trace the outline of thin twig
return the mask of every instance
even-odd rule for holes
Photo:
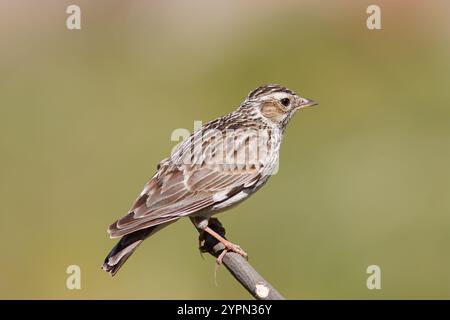
[[[284,297],[251,266],[245,258],[238,254],[233,252],[227,252],[223,257],[222,262],[236,280],[255,298],[259,300],[284,300]],[[200,239],[203,243],[203,246],[199,249],[203,252],[207,252],[217,258],[224,250],[224,245],[207,233],[203,233],[199,229],[200,235]],[[217,218],[210,218],[209,227],[225,238],[225,229]]]

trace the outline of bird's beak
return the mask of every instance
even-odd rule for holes
[[[315,101],[311,99],[304,99],[300,102],[300,106],[298,107],[302,108],[318,105],[318,102]]]

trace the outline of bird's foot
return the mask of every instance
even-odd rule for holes
[[[228,252],[234,252],[238,254],[247,259],[248,257],[247,253],[241,249],[239,245],[234,244],[226,240],[224,241],[226,242],[220,241],[225,247],[219,255],[216,260],[216,263],[214,271],[214,282],[216,286],[218,286],[217,279],[217,272],[221,264],[223,259]]]
[[[238,245],[234,244],[229,241],[224,239],[224,241],[220,241],[225,247],[224,249],[217,258],[216,261],[217,265],[221,265],[222,263],[222,261],[227,252],[234,252],[240,255],[246,259],[248,259],[248,254]]]
[[[225,248],[224,249],[219,256],[216,261],[219,264],[223,263],[222,262],[223,256],[229,251],[234,252],[246,258],[248,257],[247,253],[240,248],[240,246],[232,243],[220,235],[209,227],[207,227],[202,230],[207,233],[213,237],[218,241],[223,244]]]

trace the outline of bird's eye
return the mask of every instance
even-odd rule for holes
[[[284,98],[280,100],[281,104],[286,107],[288,107],[290,104],[290,99],[288,98]]]

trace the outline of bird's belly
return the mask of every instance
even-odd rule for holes
[[[248,198],[260,188],[264,185],[267,180],[267,179],[262,180],[264,181],[260,181],[260,183],[256,185],[252,188],[248,188],[241,191],[235,195],[224,201],[220,203],[213,205],[210,209],[211,215],[215,215],[216,214],[230,209],[237,206],[237,205],[241,203]]]
[[[246,190],[244,190],[224,201],[220,203],[216,204],[211,207],[211,211],[215,214],[225,210],[227,210],[235,206],[243,201],[250,196],[250,193]]]

